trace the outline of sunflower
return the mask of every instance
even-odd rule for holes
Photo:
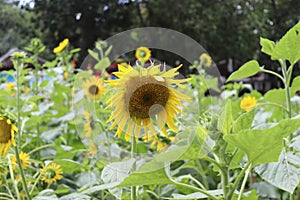
[[[190,79],[172,79],[178,74],[177,70],[182,66],[167,71],[165,70],[160,71],[160,65],[152,65],[148,68],[141,68],[137,71],[130,66],[126,67],[119,65],[119,72],[113,73],[119,78],[115,80],[108,80],[107,83],[113,87],[117,88],[117,92],[107,101],[108,105],[108,108],[113,107],[115,108],[107,122],[113,122],[109,129],[112,130],[117,125],[119,125],[115,135],[121,138],[123,130],[125,130],[125,139],[129,141],[134,131],[134,136],[137,141],[141,131],[143,128],[144,138],[149,141],[154,137],[156,137],[156,133],[154,121],[156,121],[159,128],[167,138],[168,135],[166,129],[166,125],[175,132],[177,132],[177,127],[175,126],[176,114],[181,112],[179,107],[182,106],[182,101],[190,101],[189,97],[170,86],[174,84],[179,87],[183,87],[182,83],[186,82]],[[126,124],[127,128],[125,129]]]
[[[210,56],[206,53],[202,53],[199,58],[200,58],[200,62],[204,64],[202,65],[205,67],[210,67],[212,64],[212,60]]]
[[[69,43],[69,39],[67,38],[65,39],[61,42],[58,44],[60,45],[53,49],[54,54],[55,53],[59,53],[63,51]]]
[[[54,163],[52,163],[46,166],[41,169],[41,180],[49,184],[53,184],[52,183],[62,179],[62,176],[63,172],[61,166]]]
[[[83,114],[86,121],[85,125],[84,123],[84,127],[85,137],[87,138],[91,137],[92,133],[92,132],[95,127],[94,128],[95,124],[93,123],[95,123],[89,112],[85,111],[84,112]]]
[[[138,47],[140,48],[136,49],[135,57],[136,57],[138,61],[143,62],[144,62],[148,61],[151,55],[151,51],[146,47]]]
[[[258,105],[257,104],[257,101],[255,97],[247,96],[245,96],[241,101],[240,106],[243,110],[244,108],[246,112],[248,112],[252,110],[254,106]]]
[[[30,160],[30,156],[26,153],[22,152],[19,154],[20,158],[22,167],[24,170],[29,164],[30,166],[29,158]],[[14,170],[15,168],[15,167],[17,164],[17,160],[16,156],[12,156],[11,158],[11,162],[14,164],[12,166]]]
[[[8,82],[6,85],[6,91],[10,92],[11,91],[15,88],[15,84],[11,82]]]
[[[90,99],[95,100],[99,99],[103,94],[106,90],[104,86],[102,85],[103,81],[102,79],[98,79],[95,77],[93,77],[88,80],[84,82],[83,86],[86,94]]]
[[[13,124],[12,123],[10,119],[7,119],[0,115],[0,156],[6,156],[11,145],[12,143],[15,147],[16,146],[15,137],[15,132],[19,131],[18,130],[17,127]]]

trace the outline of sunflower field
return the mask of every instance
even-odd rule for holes
[[[144,46],[138,47],[132,55],[136,58],[135,63],[119,62],[116,71],[109,73],[104,69],[111,63],[109,56],[115,48],[104,41],[95,41],[95,50],[89,50],[90,56],[96,61],[95,65],[82,68],[73,67],[72,61],[79,49],[71,49],[69,39],[62,40],[52,52],[57,56],[52,60],[41,64],[37,58],[47,47],[35,37],[25,49],[30,55],[22,51],[13,53],[11,59],[15,69],[1,72],[0,91],[0,200],[16,200],[131,199],[204,199],[217,200],[300,199],[300,98],[297,94],[300,89],[300,76],[293,72],[300,59],[300,22],[293,27],[277,42],[264,38],[260,39],[261,51],[280,64],[280,71],[273,71],[266,66],[262,66],[255,60],[249,60],[228,77],[226,84],[206,71],[215,66],[208,52],[199,52],[199,59],[194,61],[189,68],[197,70],[197,74],[183,75],[179,73],[183,65],[171,68],[154,60],[150,49]],[[283,87],[270,90],[263,94],[255,90],[240,95],[240,90],[245,86],[237,80],[254,76],[258,73],[267,73],[279,79]],[[219,95],[209,95],[209,89],[213,90]],[[12,77],[13,81],[8,82],[6,77]],[[29,63],[35,66],[30,69]]]

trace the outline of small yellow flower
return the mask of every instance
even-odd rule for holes
[[[64,80],[67,80],[68,78],[68,72],[66,71],[65,70],[63,74]]]
[[[212,64],[212,60],[210,56],[206,53],[202,53],[200,56],[200,60],[203,64],[204,67],[210,67]]]
[[[6,90],[9,92],[15,88],[15,84],[11,82],[10,82],[6,84]]]
[[[13,124],[12,123],[10,119],[7,119],[0,115],[0,156],[6,156],[11,145],[12,143],[15,147],[16,145],[15,138],[15,134],[18,130],[16,126]]]
[[[21,164],[23,169],[24,169],[28,166],[30,165],[29,158],[30,160],[30,156],[27,153],[21,152],[19,156],[20,156]],[[15,155],[11,157],[11,161],[13,165],[12,166],[12,167],[14,170],[17,165],[17,159]]]
[[[69,39],[67,38],[65,39],[61,42],[58,44],[60,45],[53,49],[54,54],[55,53],[59,53],[63,51],[69,43]]]
[[[246,112],[248,112],[252,110],[255,105],[256,107],[257,101],[255,97],[247,96],[245,96],[242,100],[240,104],[240,106],[243,110],[244,108]]]
[[[135,57],[136,57],[138,61],[143,62],[144,62],[148,61],[151,56],[151,51],[146,47],[140,47],[136,50]]]
[[[86,94],[90,99],[95,100],[99,99],[103,94],[106,90],[104,86],[101,84],[103,84],[103,80],[102,79],[98,79],[95,77],[93,77],[85,82],[84,82],[83,86]]]
[[[53,163],[50,164],[46,166],[41,169],[41,180],[49,184],[53,184],[52,183],[62,179],[62,176],[63,172],[61,166],[57,164]]]

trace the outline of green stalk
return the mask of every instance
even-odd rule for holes
[[[136,159],[137,146],[136,141],[135,135],[136,134],[132,133],[132,138],[131,153],[131,158],[133,159]],[[132,186],[131,189],[131,200],[137,200],[137,188],[136,186]],[[132,168],[133,173],[136,169],[136,160],[134,160],[134,161]]]
[[[241,189],[240,190],[239,195],[237,200],[241,200],[244,189],[248,178],[249,174],[251,170],[252,165],[250,163],[250,165],[247,169],[245,174],[244,179],[242,183]]]
[[[14,175],[12,168],[12,164],[9,158],[9,170],[12,182],[13,182],[13,186],[14,186],[16,192],[17,198],[19,200],[20,198],[19,190],[17,184],[15,180]]]
[[[17,92],[17,116],[18,136],[18,143],[15,147],[15,153],[18,165],[20,170],[23,187],[27,196],[28,200],[31,200],[31,198],[27,185],[24,173],[22,166],[21,160],[19,154],[19,149],[21,146],[21,113],[20,94],[20,69],[24,68],[23,67],[23,64],[19,64],[18,60],[16,63],[16,74]]]
[[[279,60],[279,61],[281,65],[282,70],[284,79],[284,83],[286,96],[287,107],[288,113],[288,117],[291,118],[291,110],[292,112],[291,105],[291,101],[290,97],[291,99],[290,90],[290,79],[292,72],[293,71],[289,70],[287,71],[286,65],[285,61],[281,60]]]
[[[233,184],[233,185],[227,196],[227,198],[225,195],[225,199],[232,199],[232,197],[234,193],[234,192],[238,186],[238,185],[240,182],[240,181],[243,177],[246,171],[252,163],[251,162],[247,162],[247,163],[243,169],[238,176]],[[251,169],[252,168],[248,169],[251,170]]]

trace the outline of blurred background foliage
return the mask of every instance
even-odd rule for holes
[[[54,55],[51,50],[56,46],[58,41],[69,38],[73,46],[81,48],[79,58],[80,62],[86,57],[88,48],[92,48],[95,41],[99,39],[105,39],[118,33],[129,29],[147,26],[170,28],[190,36],[202,45],[211,55],[215,62],[232,59],[235,67],[252,58],[258,59],[264,64],[268,64],[267,58],[260,53],[259,36],[269,38],[276,41],[291,27],[300,19],[299,11],[300,1],[296,0],[248,0],[244,1],[236,0],[190,0],[180,1],[172,0],[168,1],[160,0],[88,0],[84,1],[78,0],[0,0],[0,55],[4,54],[9,49],[15,47],[22,48],[33,37],[40,37],[48,49],[44,54],[45,59],[52,59]],[[174,65],[177,58],[172,55],[163,55],[162,57],[169,61],[169,65]],[[159,55],[155,56],[159,59]]]

